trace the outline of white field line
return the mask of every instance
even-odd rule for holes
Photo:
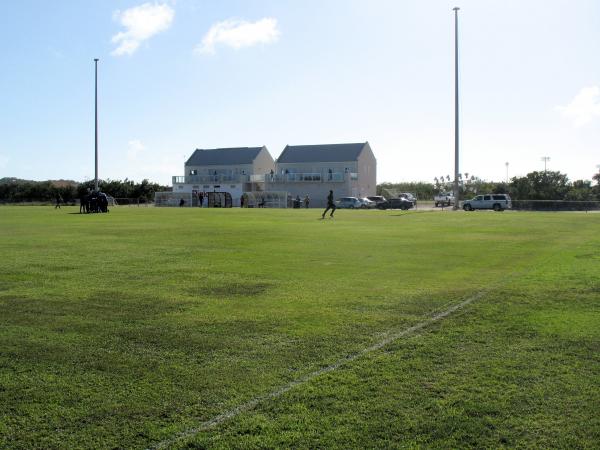
[[[392,332],[378,342],[358,352],[343,358],[330,365],[305,375],[270,393],[256,397],[211,419],[201,423],[196,427],[177,433],[173,437],[159,442],[147,449],[150,450],[157,450],[165,448],[180,440],[192,437],[204,431],[222,423],[242,413],[250,410],[264,402],[279,397],[294,388],[310,381],[326,373],[331,372],[348,363],[366,354],[376,351],[401,338],[424,328],[433,323],[441,320],[470,304],[484,297],[491,289],[487,289],[479,292],[463,301],[448,308],[413,326],[397,332]]]

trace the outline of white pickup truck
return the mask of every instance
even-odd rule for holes
[[[454,205],[455,201],[455,197],[454,197],[453,193],[449,192],[445,193],[441,193],[435,196],[434,197],[434,201],[435,207],[442,206],[442,207],[447,206]]]

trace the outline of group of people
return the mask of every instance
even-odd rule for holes
[[[109,213],[108,204],[108,198],[106,194],[98,191],[94,191],[80,198],[80,213]]]

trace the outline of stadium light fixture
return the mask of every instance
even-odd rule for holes
[[[551,158],[547,156],[543,156],[541,159],[544,163],[544,172],[548,171],[547,170],[547,162],[550,161]]]

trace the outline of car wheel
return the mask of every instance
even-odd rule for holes
[[[464,206],[463,204],[463,209],[466,211],[472,211],[473,209],[471,205],[469,204],[465,204]]]
[[[499,212],[497,211],[502,211],[502,208],[500,204],[497,203],[493,205],[493,210]]]

